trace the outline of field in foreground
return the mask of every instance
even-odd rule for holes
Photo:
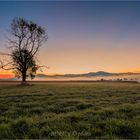
[[[27,86],[22,86],[14,84],[1,84],[0,87],[0,139],[6,138],[17,139],[17,138],[24,139],[37,139],[42,138],[63,139],[73,139],[77,138],[82,139],[105,138],[119,138],[140,139],[140,84],[136,83],[95,83],[79,83],[50,83]]]

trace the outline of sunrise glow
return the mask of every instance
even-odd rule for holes
[[[55,1],[31,2],[22,2],[1,2],[0,7],[1,26],[0,27],[1,34],[0,35],[0,45],[1,51],[11,51],[6,48],[7,47],[5,35],[7,35],[7,29],[9,28],[11,20],[15,17],[24,17],[34,21],[46,28],[49,37],[47,42],[43,45],[38,54],[39,64],[51,67],[48,69],[43,69],[43,72],[38,72],[50,75],[59,74],[80,73],[84,73],[100,71],[115,72],[140,72],[140,59],[139,55],[140,49],[140,27],[139,29],[140,21],[140,2],[123,2],[119,1],[114,2],[108,1],[109,2],[97,1],[87,1],[80,2],[68,1],[70,2],[63,1],[59,2]],[[8,72],[6,75],[1,73],[1,77],[11,77],[11,71],[9,75]]]

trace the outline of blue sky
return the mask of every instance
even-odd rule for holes
[[[77,36],[89,37],[93,37],[101,34],[106,36],[107,31],[109,37],[116,37],[120,38],[131,37],[136,37],[132,35],[134,34],[139,35],[140,28],[139,30],[140,18],[140,2],[105,2],[99,1],[101,2],[94,1],[84,2],[86,1],[80,2],[71,2],[73,1],[67,2],[61,1],[55,2],[46,1],[40,2],[14,2],[0,2],[0,4],[1,30],[4,31],[8,28],[11,21],[14,17],[24,17],[31,20],[35,21],[48,29],[51,33],[55,33],[55,36],[60,35],[65,35],[69,36],[70,31]]]

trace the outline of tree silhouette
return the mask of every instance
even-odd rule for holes
[[[9,54],[5,53],[1,53],[1,55],[6,55],[10,57],[10,61],[7,63],[5,65],[3,61],[0,61],[1,63],[1,68],[7,70],[13,70],[13,73],[14,71],[16,77],[20,78],[21,76],[22,80],[22,83],[26,83],[26,78],[30,76],[31,78],[31,79],[35,77],[35,74],[37,70],[44,66],[37,65],[37,58],[36,56],[41,46],[44,41],[47,41],[47,35],[45,29],[35,23],[31,21],[29,21],[23,18],[14,18],[11,24],[10,32],[11,38],[9,39],[8,37],[8,41],[10,45],[9,48],[10,50],[11,48],[11,53]]]

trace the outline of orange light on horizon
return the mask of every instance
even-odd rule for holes
[[[13,78],[15,76],[12,74],[0,74],[0,78]]]

